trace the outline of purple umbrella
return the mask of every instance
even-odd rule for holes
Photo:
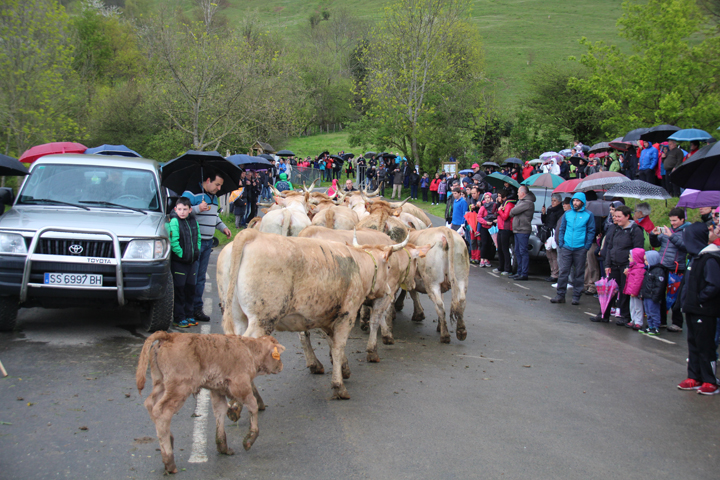
[[[605,312],[618,290],[618,286],[615,280],[611,278],[604,277],[595,283],[602,314],[604,317]]]
[[[720,191],[703,191],[691,189],[686,189],[680,197],[677,207],[695,209],[705,207],[717,207],[720,203]]]

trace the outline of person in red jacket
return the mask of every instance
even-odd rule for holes
[[[630,296],[630,308],[631,320],[625,325],[629,328],[640,330],[644,322],[644,313],[642,300],[640,294],[645,274],[645,250],[642,248],[633,248],[630,253],[629,258],[629,265],[623,272],[626,277],[623,294]]]
[[[441,181],[440,177],[438,173],[436,173],[435,178],[431,181],[429,190],[431,194],[431,205],[439,205],[438,187]]]
[[[480,236],[481,236],[481,248],[477,255],[479,256],[479,267],[490,267],[490,257],[494,256],[493,249],[493,241],[489,230],[496,222],[497,215],[496,208],[496,204],[492,199],[492,195],[487,191],[483,196],[482,202],[477,216]],[[480,190],[476,187],[472,188],[476,191]]]
[[[497,242],[498,246],[497,250],[499,262],[498,268],[492,271],[506,276],[512,274],[512,262],[510,254],[510,241],[513,235],[512,228],[512,218],[510,214],[518,199],[509,199],[507,190],[503,189],[498,193],[497,200],[498,209],[497,210],[497,225],[498,229]]]

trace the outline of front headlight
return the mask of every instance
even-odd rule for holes
[[[140,240],[134,240],[129,243],[123,256],[123,259],[128,260],[150,260],[159,259],[163,257],[166,247],[166,241],[163,239],[159,240],[149,239],[144,239]]]
[[[532,234],[537,235],[538,233],[538,226],[536,225],[532,225]]]
[[[0,233],[0,253],[27,254],[27,248],[24,237],[22,235],[10,233]]]

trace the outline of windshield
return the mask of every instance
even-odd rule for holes
[[[61,205],[66,204],[86,207],[123,208],[160,211],[160,202],[155,177],[152,172],[144,170],[93,165],[54,165],[39,165],[33,169],[18,198],[18,204],[46,204]]]
[[[551,201],[552,189],[532,189],[533,194],[536,196],[535,205],[535,212],[541,212],[543,206],[549,209],[551,205]]]

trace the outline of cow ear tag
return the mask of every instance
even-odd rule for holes
[[[277,360],[280,360],[280,354],[278,351],[277,347],[274,347],[273,354],[272,352],[272,357]]]

